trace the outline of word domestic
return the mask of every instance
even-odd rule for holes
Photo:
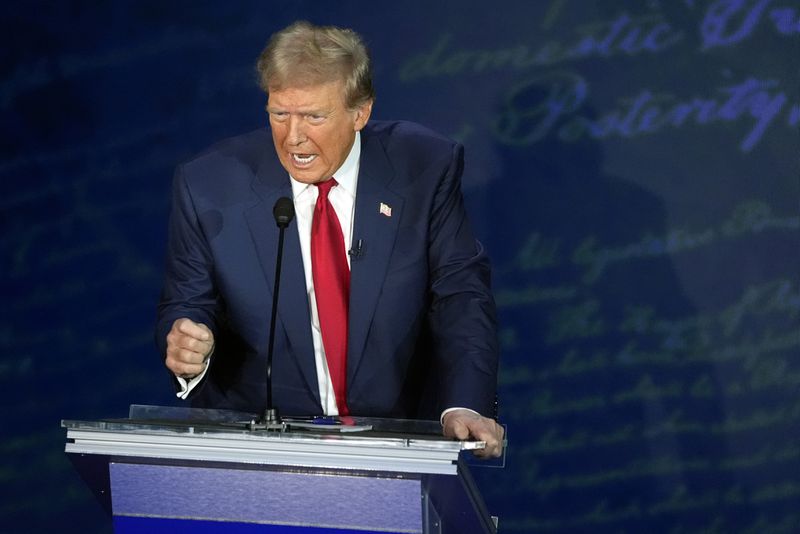
[[[525,43],[490,49],[458,49],[451,34],[446,33],[428,50],[410,58],[399,70],[399,79],[409,82],[424,78],[526,70],[552,66],[565,62],[595,58],[606,59],[618,56],[632,57],[641,54],[658,54],[673,48],[686,40],[684,31],[673,26],[662,13],[656,12],[635,16],[623,12],[609,20],[592,21],[563,30],[567,37],[562,40],[552,39],[536,46]],[[792,7],[775,7],[772,0],[718,0],[707,7],[696,30],[702,52],[739,45],[765,26],[779,36],[789,37],[800,33],[800,14]]]
[[[676,30],[659,15],[632,17],[624,12],[612,20],[595,22],[576,27],[574,35],[568,38],[570,42],[549,41],[537,48],[523,44],[492,50],[460,50],[452,48],[453,35],[445,33],[431,50],[414,57],[401,67],[399,76],[402,81],[413,81],[421,78],[441,76],[450,76],[509,70],[515,71],[557,64],[565,61],[585,59],[593,57],[606,58],[618,55],[632,56],[642,53],[657,53],[671,47],[683,39],[683,33]]]

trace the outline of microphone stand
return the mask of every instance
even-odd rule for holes
[[[286,226],[282,226],[279,230],[278,250],[281,252],[277,255],[271,318],[270,322],[269,339],[266,374],[267,380],[267,394],[266,407],[261,419],[262,423],[266,424],[268,428],[273,425],[282,423],[280,417],[277,407],[274,407],[272,397],[272,366],[274,350],[274,341],[276,321],[276,317],[282,260],[282,255],[284,239],[284,235]]]
[[[249,426],[251,430],[282,430],[284,426],[277,408],[273,405],[272,394],[272,369],[276,320],[281,272],[285,230],[294,216],[294,206],[292,200],[286,197],[281,197],[275,204],[273,212],[279,230],[278,251],[277,255],[269,335],[269,341],[266,372],[266,407],[259,420],[250,422]]]

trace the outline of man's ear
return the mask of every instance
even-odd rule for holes
[[[356,117],[354,127],[355,131],[359,131],[364,128],[368,121],[372,110],[373,100],[371,99],[366,102],[356,109]]]

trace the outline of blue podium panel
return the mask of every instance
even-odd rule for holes
[[[392,531],[385,531],[343,529],[331,529],[320,527],[279,525],[233,522],[210,521],[121,516],[116,516],[113,521],[115,533],[138,534],[166,533],[173,534],[385,534]]]
[[[120,463],[109,464],[115,532],[143,532],[177,523],[176,530],[169,526],[169,532],[214,532],[224,530],[228,532],[343,532],[422,533],[422,489],[420,480],[399,477],[387,478],[340,474],[230,468]]]

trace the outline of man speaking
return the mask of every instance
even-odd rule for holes
[[[265,91],[273,151],[267,131],[260,130],[223,142],[177,168],[174,182],[165,281],[159,308],[157,338],[167,366],[174,375],[180,398],[189,398],[193,406],[256,412],[265,407],[268,340],[278,232],[271,210],[281,196],[293,199],[297,226],[286,231],[272,370],[274,403],[284,414],[307,415],[319,414],[441,419],[445,436],[487,441],[484,457],[501,455],[503,430],[493,419],[498,359],[495,313],[487,257],[471,232],[460,189],[463,147],[414,123],[369,121],[374,99],[369,55],[360,37],[350,30],[298,22],[273,35],[258,61],[259,82]]]

